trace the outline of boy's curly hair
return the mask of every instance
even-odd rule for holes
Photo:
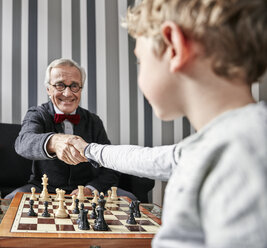
[[[169,20],[174,21],[180,27],[186,38],[201,43],[205,51],[205,56],[212,58],[212,68],[216,74],[231,79],[244,77],[245,81],[250,84],[258,80],[266,70],[267,66],[267,0],[143,0],[136,6],[129,8],[125,22],[129,32],[133,37],[142,36],[151,37],[154,41],[154,50],[160,56],[166,47],[160,31],[161,25],[164,21]]]

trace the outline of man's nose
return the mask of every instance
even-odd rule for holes
[[[65,96],[69,96],[72,95],[72,91],[71,91],[70,87],[66,87],[64,91],[63,92],[64,97]]]

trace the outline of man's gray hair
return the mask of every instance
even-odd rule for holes
[[[86,78],[86,74],[84,69],[76,62],[70,59],[67,59],[61,58],[53,61],[49,64],[46,70],[45,79],[44,83],[47,89],[49,87],[50,81],[50,73],[52,69],[52,68],[56,67],[60,65],[67,66],[73,66],[77,68],[80,71],[82,80],[82,88],[83,86]]]

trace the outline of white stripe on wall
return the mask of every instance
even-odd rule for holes
[[[12,15],[13,1],[7,0],[3,0],[2,3],[2,81],[1,79],[2,85],[2,101],[1,105],[2,109],[2,122],[8,123],[12,123]]]
[[[183,133],[183,129],[182,118],[177,118],[179,119],[174,120],[174,143],[177,143],[181,141],[183,137],[182,135]]]
[[[47,98],[47,93],[45,89],[44,82],[46,68],[48,64],[48,39],[47,41],[48,33],[48,0],[43,0],[38,2],[38,32],[38,47],[37,45],[38,53],[37,61],[38,71],[37,76],[38,80],[37,91],[37,99],[38,105],[39,105],[47,101],[48,97]]]
[[[23,2],[22,0],[22,14],[21,35],[21,67],[22,65],[21,72],[21,118],[23,119],[28,109],[28,17],[29,13],[28,12],[29,6],[29,2],[28,0],[24,0]]]
[[[81,34],[80,45],[81,65],[85,70],[87,76],[88,71],[87,54],[87,1],[85,0],[80,0],[80,20]],[[84,84],[84,87],[82,91],[82,94],[80,106],[86,109],[88,109],[88,76]]]
[[[152,117],[152,121],[153,131],[152,136],[153,134],[153,146],[160,146],[162,143],[162,121],[158,118],[155,115],[153,111]],[[162,205],[163,194],[162,189],[162,181],[158,180],[155,180],[155,185],[152,194],[153,202],[159,205]]]
[[[129,66],[128,43],[128,34],[127,30],[119,26],[119,66],[120,70],[119,74],[120,80],[120,144],[130,144],[130,115],[129,111],[130,107],[129,96],[130,95],[129,88]],[[127,6],[127,1],[118,0],[118,14],[119,18],[126,12]]]
[[[96,60],[97,70],[96,74],[97,82],[97,107],[96,105],[97,112],[103,122],[104,127],[107,128],[107,88],[106,81],[107,83],[106,72],[106,68],[107,64],[106,57],[106,28],[105,19],[106,21],[105,14],[105,0],[95,0],[96,22]]]
[[[62,30],[61,34],[62,36],[62,40],[61,38],[62,43],[61,45],[62,49],[61,53],[63,58],[73,59],[72,58],[72,10],[72,4],[71,0],[63,0],[61,6],[61,16]]]
[[[138,86],[137,90],[138,112],[138,145],[143,146],[145,145],[145,134],[144,129],[145,131],[144,109],[144,98],[143,94],[139,88]],[[139,71],[139,66],[137,66],[137,71]]]
[[[252,86],[252,94],[255,100],[258,101],[259,101],[259,83],[254,83]]]

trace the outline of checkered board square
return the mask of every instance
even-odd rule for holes
[[[104,215],[105,220],[109,227],[109,230],[104,232],[98,231],[94,231],[94,219],[90,219],[90,214],[92,210],[91,203],[92,198],[87,198],[84,202],[84,208],[89,210],[88,218],[90,226],[90,230],[79,230],[77,222],[78,214],[73,214],[70,208],[72,204],[72,200],[71,196],[65,196],[65,208],[69,216],[66,218],[59,218],[55,217],[55,214],[59,205],[59,202],[55,200],[55,195],[50,195],[50,200],[48,206],[48,212],[52,215],[49,217],[41,217],[44,210],[43,202],[38,200],[34,202],[33,209],[38,214],[36,217],[28,216],[28,212],[30,208],[29,202],[31,194],[24,194],[19,205],[11,230],[11,232],[20,232],[43,233],[95,233],[93,232],[102,233],[108,233],[108,232],[116,234],[129,233],[138,233],[155,234],[158,230],[160,226],[157,221],[157,218],[140,206],[141,214],[141,218],[135,218],[137,223],[136,225],[130,225],[126,223],[129,215],[129,202],[123,197],[111,203],[106,203]]]

